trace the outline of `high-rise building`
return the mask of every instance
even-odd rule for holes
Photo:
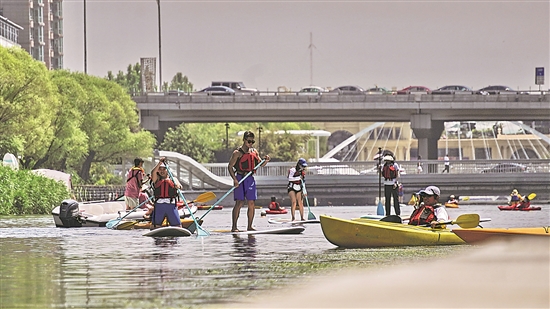
[[[63,68],[63,27],[62,0],[0,0],[0,14],[23,28],[19,30],[18,43],[35,59],[44,62],[49,69],[59,69]]]

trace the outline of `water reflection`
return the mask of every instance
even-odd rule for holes
[[[214,306],[226,303],[238,308],[238,301],[251,295],[251,290],[272,290],[291,284],[296,280],[320,275],[327,276],[335,269],[346,267],[386,267],[420,258],[438,258],[457,254],[463,250],[475,250],[475,247],[461,246],[402,248],[372,249],[337,249],[325,239],[319,225],[308,226],[302,235],[244,235],[220,233],[205,237],[159,238],[142,237],[143,230],[111,230],[104,228],[55,228],[51,216],[0,218],[0,290],[1,308],[172,308]],[[472,206],[465,209],[448,210],[455,219],[460,213],[478,213],[483,217],[490,217],[493,221],[486,223],[485,227],[517,227],[549,224],[550,205],[541,205],[544,209],[537,213],[501,213],[496,206]],[[316,213],[352,218],[376,211],[376,207],[339,207],[316,207]],[[228,228],[231,209],[210,213],[207,224],[210,230]],[[264,220],[257,220],[257,230],[273,228]]]
[[[257,254],[256,243],[256,237],[253,235],[243,235],[233,234],[233,248],[235,249],[235,253],[231,255],[237,257],[255,258]]]

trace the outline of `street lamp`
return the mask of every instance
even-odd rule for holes
[[[256,129],[258,129],[258,152],[261,152],[261,137],[262,127],[260,126]]]
[[[225,123],[226,132],[225,147],[227,151],[228,149],[228,131],[229,127],[230,127],[228,123]]]
[[[161,17],[160,0],[155,0],[157,1],[158,11],[158,28],[159,48],[159,75],[160,91],[163,92],[162,75],[162,62],[161,43]]]

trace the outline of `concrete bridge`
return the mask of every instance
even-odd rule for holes
[[[377,122],[383,121],[400,122],[409,122],[418,140],[419,154],[428,159],[437,159],[437,142],[444,128],[444,121],[525,121],[546,120],[550,119],[550,97],[547,93],[531,94],[510,94],[488,95],[465,94],[445,95],[418,94],[404,95],[297,95],[293,93],[263,93],[259,95],[212,96],[200,95],[190,95],[174,96],[161,93],[149,93],[144,95],[133,97],[139,110],[142,126],[156,134],[161,140],[168,128],[176,126],[183,122],[241,122],[245,119],[254,122],[288,122],[292,121],[309,122]]]

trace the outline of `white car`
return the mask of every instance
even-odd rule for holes
[[[299,95],[320,95],[323,93],[329,92],[328,91],[328,90],[322,87],[314,86],[306,86],[308,87],[304,87],[298,92],[296,93]]]

